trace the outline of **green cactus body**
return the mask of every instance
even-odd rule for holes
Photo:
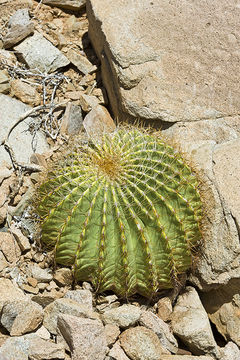
[[[199,226],[201,219],[201,204],[196,176],[179,154],[160,137],[136,129],[120,130],[110,135],[104,135],[101,142],[79,147],[78,151],[68,156],[63,166],[50,173],[39,189],[39,200],[37,211],[41,219],[41,241],[46,247],[54,248],[56,263],[72,267],[76,280],[91,281],[98,291],[113,290],[117,295],[127,296],[138,293],[144,296],[151,296],[159,290],[172,288],[177,277],[191,267],[192,259],[192,250],[201,237]]]

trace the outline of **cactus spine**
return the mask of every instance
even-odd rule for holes
[[[41,241],[46,247],[54,248],[56,263],[72,267],[76,280],[91,281],[98,291],[113,290],[116,294],[126,296],[138,293],[144,296],[151,296],[159,290],[172,288],[177,277],[191,267],[192,259],[192,250],[201,237],[199,226],[201,219],[201,202],[198,190],[198,181],[193,172],[180,155],[159,136],[152,135],[135,128],[130,129],[121,129],[113,134],[103,136],[101,143],[93,143],[87,146],[82,146],[68,157],[64,164],[49,174],[38,190],[39,196],[37,211],[41,219]]]

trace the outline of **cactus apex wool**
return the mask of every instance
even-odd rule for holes
[[[160,290],[173,288],[178,276],[191,268],[194,248],[201,238],[200,224],[202,216],[202,207],[198,188],[199,184],[196,175],[178,152],[163,139],[160,133],[155,134],[136,128],[122,128],[112,134],[103,135],[101,142],[79,145],[77,150],[72,152],[54,171],[50,171],[38,190],[37,212],[41,220],[41,242],[48,248],[54,249],[56,263],[72,267],[76,281],[91,281],[98,291],[113,290],[117,295],[128,296],[137,293],[147,297],[153,295]]]

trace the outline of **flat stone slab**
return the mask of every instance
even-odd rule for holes
[[[85,5],[86,4],[86,0],[43,0],[43,4],[54,6],[65,9],[70,10],[78,10],[82,9]]]
[[[53,72],[59,68],[67,65],[71,62],[63,55],[63,53],[56,48],[51,42],[46,39],[39,33],[35,31],[34,35],[26,39],[18,45],[14,47],[14,48],[22,59],[24,60],[31,69],[37,69],[45,73],[49,73]]]
[[[47,151],[49,148],[44,134],[39,131],[38,130],[35,137],[33,140],[33,135],[28,131],[29,123],[35,119],[29,117],[23,121],[17,125],[11,133],[8,141],[14,152],[17,162],[21,163],[25,163],[29,162],[30,157],[34,151],[32,144],[32,140],[36,145],[35,150],[38,154]],[[0,137],[0,144],[6,136],[9,130],[23,114],[31,109],[31,106],[26,105],[21,102],[6,95],[0,93],[0,112],[1,116]],[[11,163],[9,155],[2,145],[0,147],[0,164],[4,161]]]
[[[100,60],[104,84],[107,89],[113,112],[118,119],[130,117],[136,117],[141,119],[160,120],[169,122],[211,119],[239,114],[240,108],[239,96],[240,88],[238,64],[240,60],[240,53],[238,49],[239,29],[238,23],[240,7],[235,0],[213,2],[209,0],[202,2],[184,2],[144,0],[87,0],[87,10],[89,22],[89,36]]]

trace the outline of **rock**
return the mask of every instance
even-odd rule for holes
[[[92,310],[93,308],[93,299],[92,292],[89,290],[70,290],[65,293],[64,298],[68,298],[73,300],[80,304],[84,304],[85,305],[90,309]]]
[[[105,335],[108,346],[112,346],[116,341],[118,337],[120,334],[120,330],[118,326],[114,324],[106,324],[104,330]]]
[[[6,260],[5,256],[3,254],[1,250],[0,253],[0,272],[6,268],[6,266],[7,268],[9,264],[8,263]]]
[[[22,290],[21,290],[8,279],[0,278],[0,310],[1,312],[2,308],[7,301],[24,300],[25,298],[25,296]]]
[[[219,351],[215,342],[209,321],[207,314],[203,306],[195,289],[191,287],[186,287],[185,292],[181,295],[179,295],[178,299],[173,311],[171,324],[174,334],[180,338],[188,347],[194,355],[199,355],[208,354],[219,358]]]
[[[136,1],[119,0],[108,3],[103,8],[101,0],[87,0],[87,12],[89,23],[89,37],[101,62],[102,75],[104,84],[107,90],[114,115],[120,119],[127,116],[142,119],[162,120],[168,122],[213,119],[223,116],[232,116],[239,113],[239,84],[237,64],[240,56],[236,50],[237,38],[236,25],[238,17],[235,0],[231,0],[227,7],[224,1],[214,4],[210,1],[190,4],[186,2],[181,4],[181,8],[175,3],[167,1],[159,6],[159,2],[147,1]]]
[[[139,324],[153,331],[158,337],[162,346],[168,350],[173,353],[177,353],[178,348],[178,344],[177,341],[172,334],[167,324],[161,319],[156,315],[150,311],[141,311],[141,316],[139,320]]]
[[[21,287],[21,289],[28,293],[30,293],[36,295],[39,293],[39,289],[38,287],[34,287],[30,285],[26,284],[22,284]]]
[[[5,257],[8,262],[13,263],[18,261],[21,254],[21,252],[19,247],[15,240],[15,239],[11,233],[4,232],[0,232],[0,247]]]
[[[161,358],[161,360],[213,360],[213,358],[209,356],[201,356],[185,355],[163,355]]]
[[[120,336],[120,342],[121,346],[124,350],[129,358],[133,360],[162,360],[162,353],[166,353],[161,344],[156,334],[152,331],[141,326],[136,326],[138,327],[131,328],[124,331]]]
[[[53,296],[48,294],[49,295],[44,294],[42,295],[38,295],[34,296],[30,299],[33,299],[31,300],[37,303],[43,307],[44,308],[48,305],[52,303],[52,302],[56,300],[57,299]],[[41,284],[38,284],[38,288],[39,286]],[[45,283],[44,283],[45,285],[47,284]]]
[[[21,230],[17,228],[15,224],[11,224],[10,227],[10,229],[17,242],[18,245],[22,253],[23,254],[31,250],[31,246],[27,237],[22,234]]]
[[[238,346],[232,342],[228,342],[224,348],[222,349],[221,350],[221,355],[220,360],[233,360],[240,359],[240,350]]]
[[[30,69],[37,69],[45,73],[49,73],[53,72],[59,68],[68,65],[69,61],[63,54],[38,32],[35,32],[34,35],[26,39],[14,48],[17,52],[19,57],[23,58],[24,62],[26,62]]]
[[[95,107],[85,116],[83,123],[83,125],[89,137],[96,138],[100,136],[104,133],[106,133],[113,132],[116,128],[114,122],[106,108],[100,105],[99,105]]]
[[[58,318],[60,314],[64,314],[71,315],[78,317],[85,317],[94,319],[98,318],[98,314],[90,310],[87,305],[77,303],[76,301],[69,299],[65,298],[61,298],[56,300],[48,305],[44,310],[44,317],[43,324],[47,329],[49,332],[56,335],[57,331],[57,318]]]
[[[211,321],[216,325],[217,329],[223,336],[227,340],[232,338],[233,335],[236,343],[237,337],[240,330],[239,325],[240,327],[239,318],[237,315],[239,311],[239,300],[238,302],[240,283],[240,279],[231,279],[229,283],[215,290],[211,290],[210,292],[204,293],[201,294],[201,299]]]
[[[83,120],[81,107],[70,102],[66,105],[66,109],[61,123],[61,127],[60,129],[61,133],[65,133],[71,135],[75,135],[79,133],[83,126]]]
[[[71,63],[75,65],[79,71],[85,75],[90,74],[95,71],[97,70],[97,69],[96,65],[94,65],[84,56],[79,52],[73,51],[75,50],[70,49],[67,54],[67,57]]]
[[[10,170],[6,167],[2,166],[4,167],[0,167],[0,185],[2,184],[3,180],[8,179],[12,174],[12,170]]]
[[[19,79],[16,79],[11,81],[11,95],[22,101],[23,103],[35,106],[40,104],[40,97],[36,89],[32,86]]]
[[[34,32],[34,23],[30,21],[28,9],[19,9],[12,15],[9,21],[9,29],[6,35],[3,39],[3,44],[5,49],[7,49],[13,47],[13,46],[21,41]]]
[[[137,307],[133,305],[125,304],[117,308],[105,311],[102,315],[102,319],[104,323],[104,324],[108,324],[112,323],[117,325],[124,329],[130,326],[134,326],[139,321],[141,314],[140,308]]]
[[[29,117],[23,122],[19,123],[13,130],[11,133],[8,141],[14,152],[17,162],[22,163],[26,163],[29,161],[30,157],[33,152],[32,145],[31,146],[33,137],[29,131],[27,131],[30,123],[33,121],[33,118]],[[5,138],[7,134],[9,129],[18,121],[21,116],[31,109],[31,106],[26,105],[21,102],[6,95],[0,94],[0,107],[1,119],[0,138],[0,142]],[[47,151],[49,147],[45,138],[45,137],[41,131],[37,131],[34,139],[36,140],[36,151],[40,153]],[[0,157],[1,161],[5,161],[10,163],[10,159],[8,154],[3,147],[0,147]],[[11,109],[11,112],[8,110]]]
[[[79,100],[80,105],[83,111],[87,113],[90,111],[100,103],[97,97],[95,96],[87,95],[83,93],[80,97]]]
[[[98,320],[86,319],[68,315],[60,315],[58,319],[58,327],[61,333],[67,342],[71,350],[72,354],[72,359],[75,360],[81,359],[82,360],[104,360],[105,356],[108,351],[107,343],[106,338],[104,332],[104,327],[102,323]]]
[[[0,49],[0,62],[2,62],[10,66],[14,66],[17,62],[17,59],[15,55],[11,52],[4,49]]]
[[[162,298],[157,302],[157,313],[158,317],[164,321],[168,321],[172,312],[172,304],[170,298],[166,297]]]
[[[129,360],[129,358],[125,353],[123,349],[121,347],[119,343],[119,341],[117,341],[113,346],[109,352],[109,354],[110,360],[114,359],[115,360]]]
[[[239,278],[239,272],[240,250],[238,229],[239,227],[239,221],[236,215],[237,206],[231,209],[231,205],[234,201],[235,194],[238,190],[238,183],[230,168],[227,169],[226,162],[230,163],[234,168],[234,172],[239,168],[238,164],[234,165],[236,157],[232,154],[239,148],[238,140],[233,140],[239,137],[240,133],[239,119],[237,117],[229,119],[220,119],[212,121],[204,121],[185,123],[176,124],[164,131],[164,135],[174,138],[174,142],[178,145],[196,167],[199,172],[201,180],[201,193],[204,205],[206,216],[204,217],[203,234],[203,243],[201,247],[201,254],[203,255],[198,257],[197,264],[190,278],[192,283],[205,292],[218,287],[223,284],[227,284],[231,278]],[[225,201],[223,187],[220,183],[224,183],[225,174],[229,170],[228,178],[232,185],[232,191],[229,191],[229,199]],[[226,155],[220,160],[221,157],[217,155],[219,151],[223,152],[222,147],[224,147],[229,154],[229,159],[226,160]],[[220,169],[223,161],[224,165],[221,176]],[[233,216],[231,211],[235,211]]]
[[[8,72],[5,70],[1,70],[0,73],[0,93],[7,94],[9,93],[10,89],[10,82],[9,84],[10,79],[8,75]]]
[[[11,336],[17,336],[25,334],[33,331],[37,329],[37,328],[41,323],[43,319],[43,311],[41,306],[30,300],[18,300],[14,301],[10,301],[6,302],[2,309],[1,319],[1,323],[4,327],[4,328],[8,330]]]
[[[69,10],[77,11],[85,7],[86,3],[86,0],[43,0],[43,4],[59,7],[64,9]]]
[[[41,338],[34,334],[30,334],[19,337],[12,337],[6,340],[4,344],[0,348],[0,356],[1,360],[65,360],[65,352],[61,344],[54,344],[53,342],[41,339]]]
[[[45,282],[50,283],[48,282],[52,281],[53,277],[51,269],[42,269],[39,265],[35,264],[32,264],[29,269],[30,276],[31,276],[37,280],[37,281],[41,282]]]
[[[29,354],[29,360],[64,360],[65,358],[65,350],[63,345],[61,344],[56,344],[50,341],[41,338],[36,336],[36,337],[32,338],[30,343]]]
[[[50,339],[50,334],[48,330],[42,325],[42,326],[34,333],[38,336],[43,339],[48,340]]]

